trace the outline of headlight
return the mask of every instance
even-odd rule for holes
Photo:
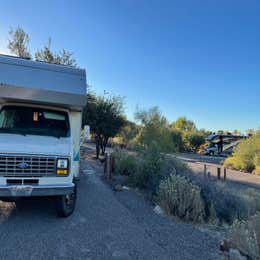
[[[68,169],[69,163],[68,159],[58,159],[57,162],[57,174],[60,175],[67,175],[68,173]]]

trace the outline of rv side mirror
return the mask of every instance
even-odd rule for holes
[[[84,128],[84,139],[88,139],[90,134],[90,126],[89,125],[85,125]]]

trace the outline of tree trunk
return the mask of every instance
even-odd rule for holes
[[[100,143],[101,154],[104,155],[104,145],[102,139]]]
[[[105,154],[105,152],[107,144],[109,137],[105,137],[103,142],[102,153]]]
[[[95,139],[96,143],[96,159],[99,159],[100,149],[100,137],[97,136]]]

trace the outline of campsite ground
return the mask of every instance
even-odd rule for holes
[[[54,204],[52,200],[45,199],[24,201],[17,209],[14,203],[0,202],[0,240],[1,246],[0,259],[123,259],[218,259],[220,254],[218,250],[221,238],[218,232],[210,231],[204,227],[179,222],[174,219],[158,215],[153,212],[153,206],[144,200],[143,196],[131,190],[125,190],[121,192],[114,192],[102,179],[102,168],[99,162],[92,159],[93,155],[91,150],[85,148],[84,157],[82,161],[82,167],[77,208],[72,216],[66,219],[60,219],[56,217]]]

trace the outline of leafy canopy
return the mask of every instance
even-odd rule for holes
[[[179,117],[176,121],[172,123],[171,127],[178,130],[186,132],[187,131],[196,131],[197,129],[195,123],[193,121],[189,120],[185,117]]]
[[[123,105],[123,100],[121,97],[117,96],[108,97],[98,96],[90,92],[89,92],[87,96],[87,104],[83,112],[83,119],[82,123],[84,124],[90,125],[91,132],[95,139],[96,143],[96,147],[97,157],[99,156],[99,149],[102,148],[102,153],[104,153],[108,140],[116,136],[124,125],[125,125],[126,121],[124,114]]]
[[[153,143],[156,143],[161,152],[166,152],[175,151],[175,146],[174,141],[172,137],[171,131],[168,125],[166,118],[162,116],[158,108],[157,107],[153,107],[148,110],[140,110],[135,113],[135,119],[142,124],[138,135],[137,136],[137,141],[141,146],[148,147]]]

